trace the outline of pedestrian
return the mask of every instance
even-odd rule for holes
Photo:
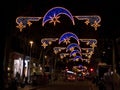
[[[11,83],[9,89],[12,90],[18,90],[17,83],[16,79],[14,78],[12,78]]]
[[[20,73],[18,72],[16,72],[16,77],[15,77],[18,87],[20,83]]]
[[[113,87],[113,90],[120,90],[120,77],[116,71],[115,72],[114,71],[112,75],[111,75],[113,80],[113,84],[112,82],[113,86],[112,84]]]
[[[107,90],[113,90],[113,78],[111,72],[112,72],[111,69],[112,68],[108,69],[108,71],[104,73],[103,77],[106,89]]]
[[[99,90],[106,90],[105,85],[103,78],[101,78],[98,83]]]

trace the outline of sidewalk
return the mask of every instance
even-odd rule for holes
[[[34,85],[25,85],[25,87],[21,88],[23,87],[18,87],[18,90],[36,90],[41,87],[45,87],[45,86],[50,84],[51,83],[44,85],[32,86]]]
[[[20,87],[18,87],[18,90],[35,90],[37,88],[30,85],[26,85],[24,88]]]

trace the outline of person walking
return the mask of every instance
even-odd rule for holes
[[[9,89],[10,90],[18,90],[18,86],[17,81],[15,78],[12,78],[11,83]]]
[[[104,72],[103,78],[105,85],[106,90],[113,90],[113,79],[111,75],[111,69],[107,69],[109,70],[105,73]]]
[[[115,73],[114,71],[112,75],[111,74],[113,81],[113,90],[120,90],[120,77],[116,71],[115,69]]]

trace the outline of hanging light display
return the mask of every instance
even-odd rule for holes
[[[94,27],[94,28],[96,31],[99,26],[100,28],[100,24],[98,24],[102,21],[101,20],[100,16],[96,15],[89,15],[79,16],[81,15],[77,16],[73,16],[70,11],[63,7],[54,7],[50,9],[45,13],[45,14],[44,16],[36,17],[26,17],[28,16],[24,17],[26,16],[21,16],[16,18],[16,23],[19,24],[15,27],[19,28],[19,29],[21,33],[23,29],[26,28],[27,24],[29,26],[31,26],[33,21],[40,21],[42,18],[42,26],[46,26],[45,25],[47,22],[52,23],[53,23],[54,26],[56,26],[56,23],[61,23],[60,19],[59,21],[61,15],[66,15],[71,21],[73,25],[75,25],[75,21],[74,17],[75,18],[78,20],[82,20],[86,21],[84,22],[86,25],[90,25],[90,26]]]

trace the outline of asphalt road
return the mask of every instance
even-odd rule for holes
[[[91,82],[87,81],[77,81],[73,82],[65,81],[57,81],[50,83],[50,84],[45,86],[41,86],[35,87],[27,86],[23,88],[19,88],[18,90],[99,90],[96,86],[95,88],[95,84],[94,86]]]

